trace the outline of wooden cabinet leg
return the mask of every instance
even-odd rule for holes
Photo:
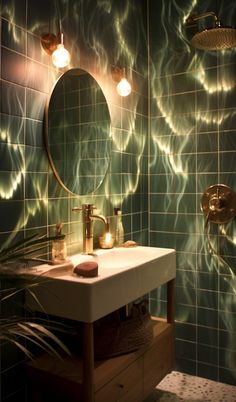
[[[171,324],[175,323],[174,322],[175,314],[175,279],[173,279],[168,282],[167,283],[167,322]]]
[[[94,402],[94,350],[93,327],[93,323],[83,323],[83,386],[84,402]]]

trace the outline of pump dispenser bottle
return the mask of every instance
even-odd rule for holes
[[[122,222],[122,213],[120,209],[121,208],[114,208],[114,212],[116,220],[115,227],[115,246],[121,246],[124,242],[124,230]]]

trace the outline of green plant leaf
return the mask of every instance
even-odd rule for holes
[[[66,237],[63,234],[51,236],[41,236],[37,238],[35,237],[39,236],[37,234],[29,237],[25,239],[23,239],[17,242],[13,245],[1,250],[0,253],[0,263],[6,262],[9,261],[13,259],[18,259],[33,252],[36,252],[43,248],[44,244],[54,240],[62,240]],[[35,246],[37,246],[38,247],[36,249]]]
[[[11,250],[15,250],[23,245],[29,241],[30,241],[37,236],[38,236],[38,234],[34,234],[29,237],[28,238],[19,240],[19,241],[12,245],[0,250],[0,255],[11,252]]]
[[[43,286],[44,281],[48,281],[48,279],[38,281],[37,276],[29,275],[22,273],[22,269],[19,269],[17,264],[9,264],[9,262],[26,258],[33,253],[37,253],[43,249],[48,242],[55,240],[61,240],[65,238],[65,235],[47,236],[39,236],[36,234],[24,239],[23,239],[10,246],[0,250],[0,278],[4,278],[5,283],[10,285],[8,288],[0,290],[0,302],[8,301],[12,298],[14,304],[14,297],[22,291],[28,291],[43,311],[43,307],[33,291],[34,286]],[[58,351],[58,347],[65,353],[70,355],[70,351],[64,344],[51,330],[67,332],[67,328],[63,329],[63,326],[55,322],[51,323],[43,320],[39,323],[32,321],[26,320],[21,317],[10,316],[5,318],[0,317],[0,340],[6,340],[10,342],[20,349],[28,358],[32,359],[33,355],[23,343],[26,340],[36,345],[43,350],[60,358],[61,357]],[[11,285],[14,280],[14,286]]]
[[[34,357],[32,353],[25,347],[19,342],[11,337],[6,335],[4,338],[1,338],[1,335],[0,338],[0,339],[5,340],[11,343],[12,343],[24,353],[29,359],[33,360]]]
[[[0,340],[6,340],[14,344],[22,350],[26,355],[28,357],[32,359],[33,355],[19,340],[20,337],[30,342],[46,352],[55,356],[60,359],[62,358],[59,353],[46,339],[51,340],[66,354],[71,355],[70,351],[62,341],[54,334],[46,328],[47,322],[39,324],[35,322],[26,321],[21,318],[17,317],[11,317],[8,319],[1,319],[0,324],[1,325]]]
[[[23,325],[23,323],[19,323],[17,324],[24,332],[25,330],[25,334],[21,333],[23,337],[27,337],[28,340],[33,341],[33,338],[36,338],[40,347],[47,350],[55,355],[59,358],[61,358],[58,352],[45,340],[43,336],[39,336],[41,335],[37,333],[40,332],[46,336],[46,332],[47,332],[47,336],[49,339],[53,339],[53,334],[48,331],[45,331],[45,327],[40,330],[40,325],[37,327],[32,327],[36,329],[34,332],[29,326],[29,322],[25,322]]]
[[[70,353],[69,349],[65,346],[63,342],[61,342],[59,338],[56,336],[44,326],[41,325],[36,323],[31,322],[27,322],[27,324],[31,327],[36,329],[44,335],[52,339],[62,349],[69,355],[70,355]]]

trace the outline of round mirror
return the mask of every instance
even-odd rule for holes
[[[87,72],[81,69],[71,69],[62,75],[57,82],[51,94],[45,115],[45,142],[50,164],[57,179],[64,189],[76,195],[86,195],[95,191],[101,184],[107,171],[109,165],[111,148],[111,121],[108,106],[104,95],[96,80]]]

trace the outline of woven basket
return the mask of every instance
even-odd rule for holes
[[[151,340],[153,336],[150,316],[146,306],[146,301],[142,301],[132,306],[131,314],[126,318],[122,318],[119,310],[111,314],[104,319],[99,320],[94,327],[94,351],[95,359],[98,360],[113,357],[132,352],[148,344]]]

